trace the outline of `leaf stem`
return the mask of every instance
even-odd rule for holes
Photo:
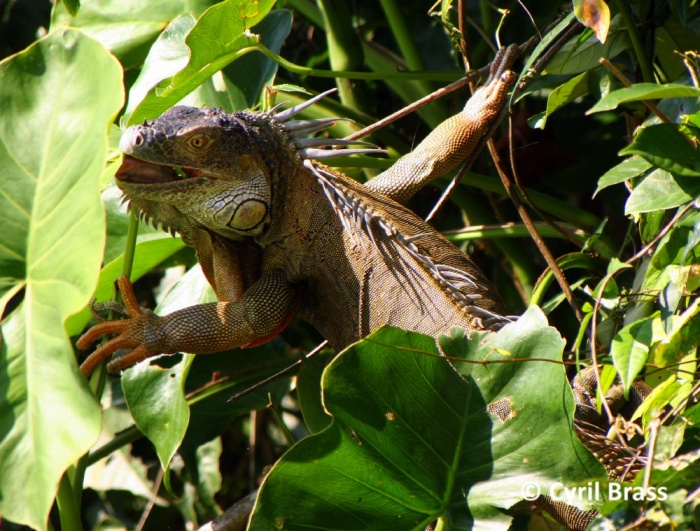
[[[63,530],[79,531],[83,529],[75,496],[75,492],[82,492],[82,486],[74,491],[66,471],[61,478],[56,498],[61,526]]]
[[[638,31],[629,6],[629,3],[623,0],[615,0],[624,24],[627,30],[633,48],[642,73],[642,77],[645,82],[653,83],[654,79],[653,70],[646,54]]]
[[[131,275],[137,237],[139,221],[133,209],[130,216],[121,275],[129,277]],[[73,484],[75,488],[76,492],[82,492],[85,472],[88,466],[92,465],[104,455],[97,459],[94,458],[95,453],[91,453],[85,455],[77,461]],[[106,364],[103,362],[97,366],[90,379],[89,385],[98,401],[99,401],[103,393],[107,378]],[[80,507],[80,498],[78,497],[76,501],[77,506]],[[112,318],[111,311],[109,318]],[[110,450],[106,455],[114,450]],[[117,294],[114,295],[116,300]]]
[[[241,49],[237,55],[242,55],[251,51],[259,51],[287,70],[295,74],[326,78],[349,78],[354,79],[377,80],[395,79],[398,80],[419,80],[454,81],[463,75],[457,71],[421,71],[399,72],[369,72],[324,70],[301,66],[288,61],[259,43],[250,47]]]
[[[86,462],[88,466],[92,465],[116,451],[120,448],[137,440],[143,436],[142,432],[134,425],[119,433],[112,439],[99,448],[87,455]]]

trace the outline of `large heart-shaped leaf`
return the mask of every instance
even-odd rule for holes
[[[97,42],[75,30],[58,30],[0,64],[0,228],[0,268],[3,272],[2,307],[12,294],[24,289],[24,300],[4,324],[0,358],[0,512],[4,518],[44,529],[60,476],[67,467],[88,450],[98,436],[100,419],[98,406],[79,371],[63,325],[67,317],[86,305],[97,281],[104,242],[104,218],[97,185],[105,163],[108,127],[123,103],[122,71],[117,61]]]
[[[545,494],[558,481],[567,484],[606,476],[600,464],[579,442],[571,429],[574,404],[563,367],[555,362],[561,359],[563,341],[555,329],[548,327],[541,310],[534,308],[496,334],[474,334],[470,341],[460,335],[440,338],[441,349],[452,357],[454,365],[440,355],[432,337],[389,328],[378,331],[341,354],[326,370],[323,381],[325,406],[335,419],[329,428],[296,444],[274,467],[261,488],[250,529],[302,529],[420,529],[439,519],[451,529],[507,529],[511,519],[502,512],[523,498],[523,488],[533,484]]]

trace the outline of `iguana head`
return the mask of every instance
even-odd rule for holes
[[[220,110],[179,106],[171,109],[158,118],[129,128],[122,137],[119,148],[125,153],[124,161],[116,175],[117,184],[136,207],[156,221],[177,230],[177,218],[183,215],[215,232],[237,240],[242,236],[256,236],[262,233],[269,221],[272,187],[269,154],[281,150],[281,135],[272,131],[275,127],[264,115],[247,112],[228,114]],[[294,148],[289,146],[288,151],[294,152]]]
[[[244,111],[229,114],[222,110],[177,106],[167,111],[157,119],[128,128],[119,143],[125,160],[116,175],[117,184],[142,214],[177,232],[190,221],[231,239],[260,236],[270,224],[272,217],[272,198],[276,185],[285,173],[292,175],[301,167],[301,159],[321,158],[358,153],[376,153],[377,149],[318,149],[324,147],[343,147],[364,142],[339,140],[330,138],[300,138],[333,125],[338,118],[293,121],[289,119],[327,94],[323,93],[297,106],[278,113],[276,108],[267,113]]]

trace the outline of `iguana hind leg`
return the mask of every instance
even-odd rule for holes
[[[509,70],[518,55],[518,47],[513,45],[501,49],[492,63],[490,76],[485,84],[477,90],[461,112],[443,122],[433,131],[411,152],[403,156],[390,168],[365,184],[366,188],[404,204],[420,189],[429,182],[445,173],[467,158],[477,147],[483,137],[500,114],[506,100],[507,95],[516,78],[515,73]]]

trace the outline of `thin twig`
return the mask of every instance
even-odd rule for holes
[[[651,420],[649,427],[649,437],[647,447],[647,463],[644,470],[643,481],[643,487],[646,492],[650,485],[654,459],[659,430],[661,423],[658,415]]]
[[[392,114],[348,136],[344,137],[345,140],[354,140],[368,135],[384,127],[426,105],[468,84],[471,80],[478,79],[479,77],[488,73],[489,65],[481,69],[471,72],[464,77],[446,86],[441,88]]]
[[[552,271],[563,292],[580,323],[583,319],[583,314],[561,269],[539,233],[523,202],[521,201],[512,181],[506,172],[493,142],[489,141],[488,146],[492,157],[495,163],[497,171],[505,188],[519,215],[547,264]]]
[[[590,338],[591,350],[591,360],[595,375],[597,388],[602,389],[600,378],[600,374],[599,365],[597,357],[597,344],[596,340],[597,332],[597,317],[600,310],[601,302],[607,284],[613,275],[610,275],[605,277],[602,283],[598,297],[596,297],[592,313]],[[606,413],[608,419],[608,423],[612,424],[614,417],[607,403],[607,400],[602,400],[601,404]]]
[[[426,223],[430,221],[447,200],[452,192],[467,173],[476,158],[480,153],[486,143],[493,135],[500,124],[506,112],[504,107],[499,116],[493,123],[476,148],[472,152],[462,165],[455,176],[451,181],[442,194],[431,211],[425,219]],[[518,55],[521,56],[527,53],[541,37],[539,33],[518,47]],[[556,52],[570,38],[566,36],[566,39],[562,38],[551,47]],[[521,90],[528,84],[526,79],[514,90]],[[546,28],[546,33],[560,21],[556,21]],[[474,93],[474,86],[470,83],[470,90]],[[542,216],[545,221],[550,218]],[[484,71],[485,66],[479,71]],[[490,69],[491,62],[487,67]],[[538,65],[542,63],[539,60]]]
[[[467,16],[465,2],[467,0],[459,0],[457,8],[458,28],[460,35],[459,45],[465,69],[467,71],[471,69],[471,64],[469,59],[470,55],[469,51],[467,27]],[[488,38],[485,42],[489,42]]]
[[[516,187],[524,200],[542,220],[572,243],[580,248],[583,244],[575,239],[563,229],[546,213],[536,206],[529,196],[526,189],[522,184],[515,164],[513,139],[513,124],[511,119],[509,122],[509,155],[511,167],[511,171],[515,181]],[[535,63],[530,69],[528,77],[531,77],[540,71],[555,54],[577,33],[582,29],[577,25],[573,25],[559,37]],[[515,89],[522,91],[526,85],[525,81]]]
[[[537,60],[534,65],[532,65],[527,75],[530,77],[541,70],[543,66],[547,64],[551,59],[573,36],[582,31],[582,27],[578,24],[574,24],[561,35],[557,39]],[[545,31],[545,35],[548,33],[552,26],[550,25]],[[521,91],[523,87],[518,87]],[[554,22],[558,24],[559,20]]]
[[[346,140],[354,140],[368,135],[384,127],[426,105],[466,85],[482,76],[486,76],[490,73],[491,63],[489,63],[481,68],[468,73],[462,78],[446,86],[441,88],[394,113],[344,138]],[[519,55],[526,53],[535,42],[535,37],[533,37],[518,47],[518,51]]]
[[[611,62],[604,58],[599,59],[599,63],[615,76],[627,89],[633,85]],[[647,100],[640,100],[644,105],[664,123],[673,123],[673,121],[669,118],[661,111],[660,111],[656,105]]]
[[[671,221],[646,245],[632,257],[625,261],[626,264],[631,264],[643,256],[655,245],[673,228],[674,228],[682,216],[695,206],[695,202],[691,202],[682,209],[678,211]]]
[[[145,525],[146,521],[152,510],[155,504],[157,497],[157,493],[159,489],[163,479],[164,473],[164,469],[159,469],[156,478],[154,482],[153,491],[152,495],[150,497],[146,506],[136,527],[138,531],[142,530]]]
[[[302,365],[304,361],[312,358],[328,345],[328,341],[326,340],[321,343],[309,353],[302,358],[293,363],[286,368],[271,376],[234,395],[228,399],[228,402],[233,402],[261,388],[267,384],[289,374]]]

